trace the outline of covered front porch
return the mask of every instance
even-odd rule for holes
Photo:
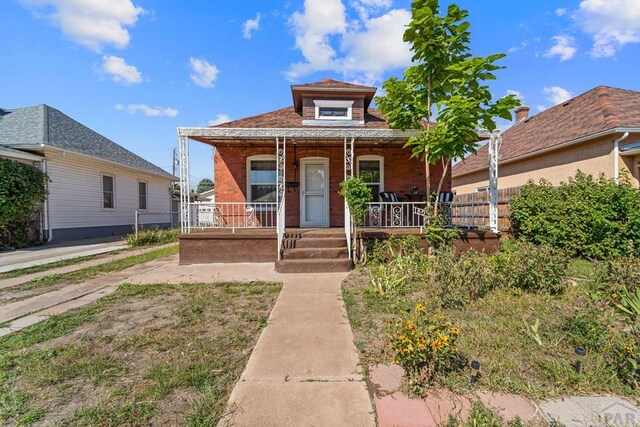
[[[205,230],[219,231],[227,229],[236,234],[241,230],[252,230],[250,234],[257,235],[256,230],[273,229],[277,238],[276,260],[282,257],[285,227],[341,229],[350,254],[352,232],[349,209],[338,192],[340,183],[350,177],[359,175],[365,178],[375,198],[371,216],[367,218],[367,226],[421,227],[420,215],[414,215],[414,208],[424,206],[420,196],[425,194],[425,179],[424,164],[416,159],[410,159],[410,152],[402,148],[408,137],[414,133],[388,129],[268,128],[179,128],[181,207],[181,225],[183,234]],[[215,202],[189,202],[185,188],[190,188],[189,175],[189,140],[212,145],[214,152]],[[401,195],[412,192],[417,196],[411,200],[391,202],[379,200],[379,194],[383,191]],[[433,177],[439,179],[437,172]]]

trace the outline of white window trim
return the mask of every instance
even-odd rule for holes
[[[477,193],[484,193],[489,191],[489,187],[487,186],[483,186],[481,187],[477,187],[476,190]]]
[[[147,211],[149,206],[149,186],[148,181],[144,180],[138,180],[138,187],[137,191],[138,195],[138,210],[145,211]],[[140,189],[139,184],[144,182],[145,186],[145,202],[146,208],[140,208]]]
[[[268,160],[272,160],[276,161],[276,169],[277,167],[277,160],[275,155],[253,155],[255,156],[250,156],[246,158],[246,203],[254,203],[252,200],[251,188],[252,184],[251,179],[251,162],[253,161]],[[276,185],[276,192],[277,190],[277,181],[273,184]],[[256,203],[262,203],[264,202],[254,202]],[[263,184],[262,182],[257,184]]]
[[[352,109],[354,101],[342,100],[314,100],[315,108],[315,120],[327,120],[336,121],[338,120],[343,121],[348,120],[352,120]],[[320,107],[327,108],[347,108],[347,117],[328,117],[320,116]]]
[[[359,178],[360,174],[360,161],[378,161],[380,165],[380,183],[379,181],[380,188],[379,192],[384,192],[384,157],[379,155],[362,155],[356,157],[356,173]]]
[[[115,211],[117,206],[116,197],[116,180],[115,175],[111,173],[107,173],[103,172],[100,176],[101,191],[100,196],[100,206],[103,211]],[[111,208],[104,207],[104,176],[112,177],[113,189],[113,207]]]

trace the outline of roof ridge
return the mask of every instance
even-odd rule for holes
[[[602,114],[605,122],[607,126],[612,127],[616,127],[621,126],[622,122],[619,117],[617,113],[614,105],[609,98],[609,87],[603,86],[598,86],[595,90]]]

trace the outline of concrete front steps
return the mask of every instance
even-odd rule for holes
[[[349,259],[346,239],[343,232],[330,230],[310,230],[285,233],[284,239],[282,259],[277,261],[275,265],[277,273],[310,273],[333,272],[343,272],[350,271],[353,265],[351,259]]]

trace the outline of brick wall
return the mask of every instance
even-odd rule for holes
[[[215,158],[215,200],[219,202],[246,202],[246,159],[251,156],[266,154],[275,155],[275,147],[217,147]],[[384,191],[395,191],[401,197],[415,185],[420,191],[425,192],[425,170],[424,163],[416,159],[410,159],[410,150],[399,147],[381,148],[355,146],[355,157],[363,155],[376,155],[384,157]],[[344,199],[338,195],[339,185],[344,179],[343,146],[332,147],[297,147],[297,160],[307,157],[321,157],[329,159],[329,174],[330,226],[344,226]],[[286,227],[297,227],[300,223],[300,188],[286,188]],[[294,170],[292,166],[294,159],[294,147],[288,143],[286,155],[286,181],[300,182],[300,169]],[[431,182],[432,190],[436,190],[442,171],[441,165],[431,165]],[[451,187],[450,167],[442,191],[450,191]]]

